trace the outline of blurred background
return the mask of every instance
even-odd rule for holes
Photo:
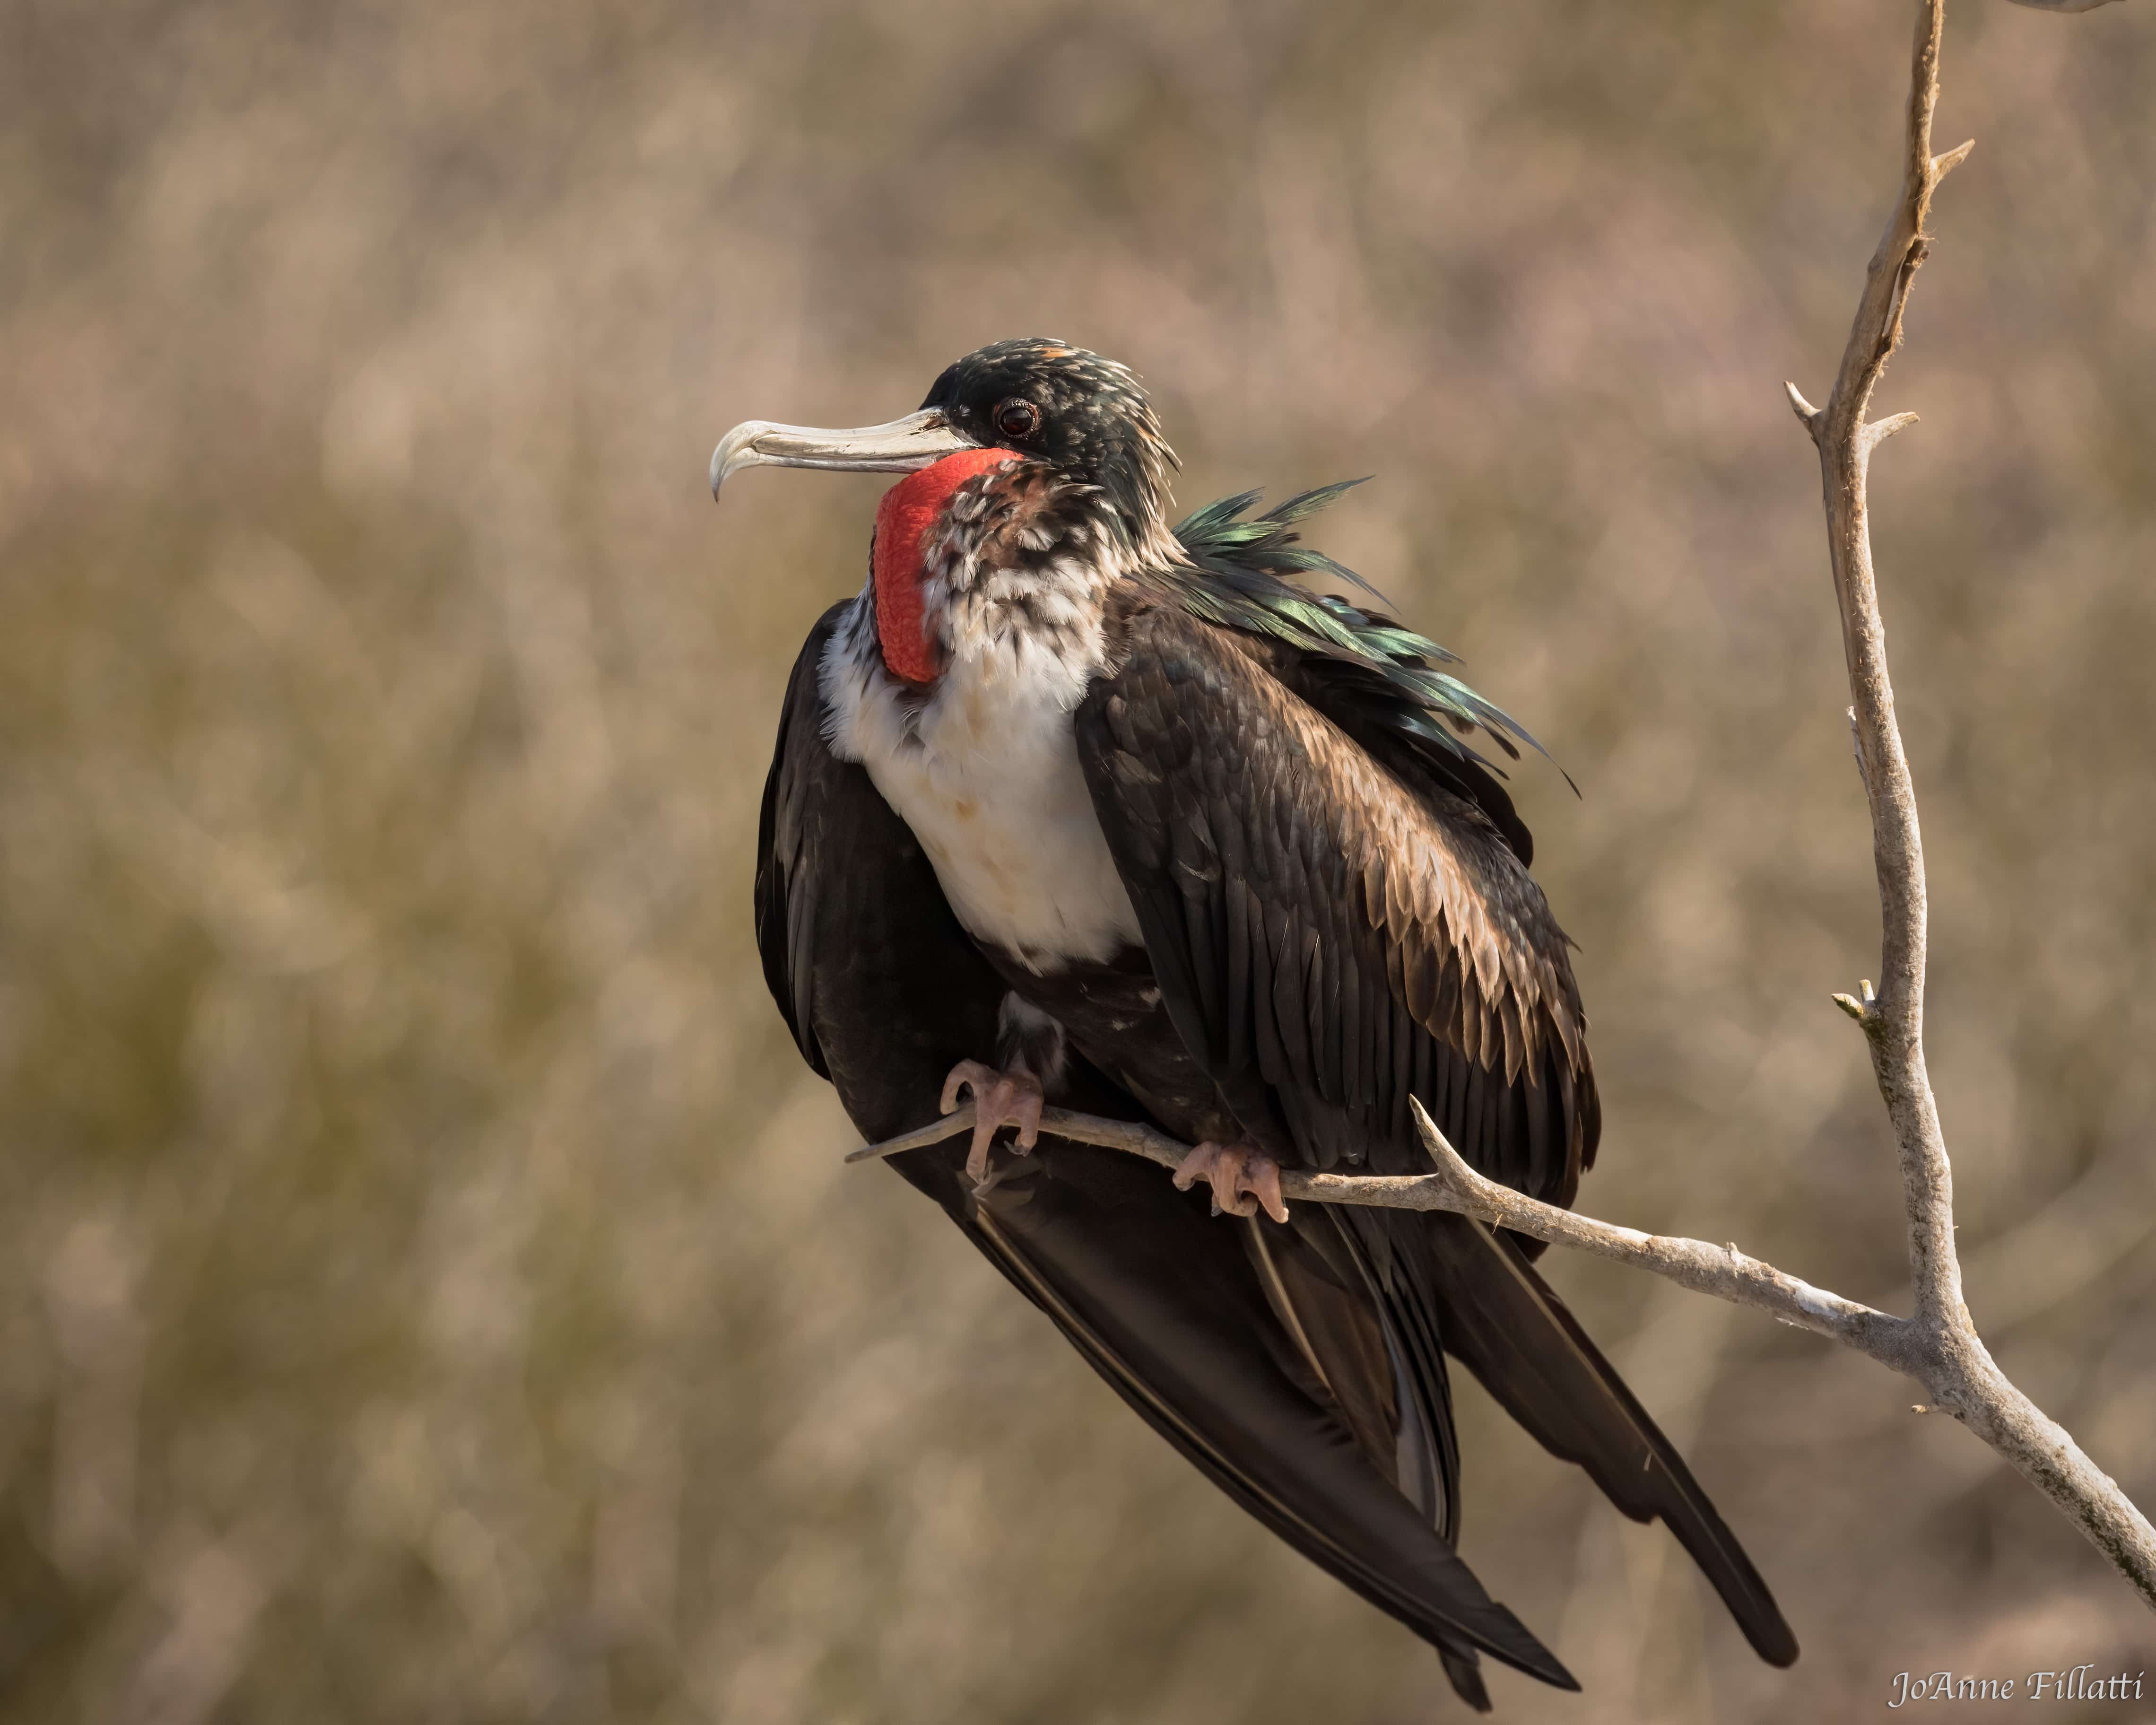
[[[1148,379],[1184,460],[1180,501],[1377,473],[1318,527],[1563,762],[1515,775],[1557,911],[1577,938],[1610,1126],[1583,1201],[1611,1219],[1727,1240],[1867,1301],[1906,1300],[1892,1150],[1858,1036],[1826,998],[1876,968],[1877,915],[1811,452],[1781,397],[1784,377],[1823,400],[1897,171],[1907,6],[1092,0],[283,5],[14,0],[0,27],[0,1719],[28,1721],[1412,1722],[1453,1707],[1430,1652],[1264,1533],[1148,1433],[927,1204],[885,1169],[840,1167],[853,1136],[763,993],[748,914],[756,810],[784,677],[812,619],[860,583],[877,480],[774,472],[706,496],[709,448],[742,418],[857,424],[909,411],[947,362],[991,337],[1048,332],[1122,357]],[[1881,581],[1932,867],[1933,1070],[1956,1165],[1970,1304],[2007,1368],[2145,1504],[2156,1498],[2156,9],[2061,18],[1972,0],[1949,19],[1939,144],[1974,134],[1879,410],[1922,413],[1873,470]],[[1807,1721],[1884,1712],[1897,1671],[2156,1667],[2148,1614],[2035,1491],[1868,1361],[1639,1276],[1553,1252],[1550,1269],[1746,1538],[1806,1645],[1792,1672],[1758,1666],[1661,1529],[1625,1523],[1465,1386],[1468,1558],[1584,1681],[1584,1697],[1496,1674],[1513,1721]]]

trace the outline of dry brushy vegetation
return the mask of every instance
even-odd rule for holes
[[[993,336],[1051,331],[1127,358],[1149,377],[1187,462],[1183,499],[1378,471],[1325,531],[1573,770],[1522,778],[1552,898],[1578,941],[1611,1127],[1588,1200],[1613,1219],[1723,1239],[1875,1304],[1904,1298],[1892,1151],[1859,1039],[1825,1000],[1876,952],[1876,910],[1810,462],[1778,388],[1838,350],[1898,122],[1905,14],[1857,0],[1802,8],[1101,3],[150,5],[17,6],[0,27],[0,1708],[5,1720],[1235,1721],[1421,1718],[1443,1686],[1428,1651],[1273,1543],[1135,1421],[931,1209],[881,1169],[840,1169],[844,1122],[792,1054],[756,973],[746,908],[756,806],[780,683],[810,619],[859,580],[875,480],[775,476],[711,510],[701,469],[715,433],[748,415],[846,424],[906,410],[946,360]],[[2144,1501],[2156,1490],[2156,14],[2123,6],[2068,22],[1972,4],[1958,18],[1942,133],[1985,141],[1949,186],[1943,249],[1881,409],[1924,412],[1873,474],[1888,624],[1932,865],[1932,1060],[1957,1165],[1969,1303],[2008,1371]],[[1755,1666],[1661,1531],[1623,1524],[1466,1389],[1470,1558],[1589,1684],[1584,1702],[1498,1678],[1509,1718],[1811,1721],[1882,1701],[1896,1671],[2147,1661],[2148,1620],[2092,1550],[1964,1432],[1909,1413],[1904,1386],[1830,1345],[1592,1262],[1553,1268],[1753,1547],[1808,1647],[1790,1675]]]

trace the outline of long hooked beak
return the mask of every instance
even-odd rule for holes
[[[951,429],[941,408],[925,408],[903,418],[875,427],[849,429],[828,429],[752,421],[736,426],[720,440],[711,460],[710,480],[715,501],[726,478],[741,469],[761,465],[850,471],[906,472],[923,468],[947,455],[977,446],[973,440]]]

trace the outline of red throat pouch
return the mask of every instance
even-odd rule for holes
[[[942,672],[934,645],[926,638],[923,592],[925,541],[955,490],[975,475],[1021,458],[1014,450],[983,448],[961,451],[906,475],[884,495],[878,507],[872,562],[878,631],[884,664],[894,676],[916,685],[933,683]]]

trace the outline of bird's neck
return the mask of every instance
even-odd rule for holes
[[[1073,570],[1067,578],[1016,591],[992,576],[941,588],[932,579],[923,586],[921,620],[935,670],[927,678],[900,675],[892,666],[886,637],[889,620],[873,579],[858,594],[828,651],[824,674],[827,697],[842,683],[848,695],[839,706],[870,700],[901,721],[901,729],[915,736],[936,730],[935,717],[960,706],[988,714],[1019,706],[1074,713],[1092,679],[1107,666],[1110,657],[1108,615],[1114,578]]]
[[[889,556],[880,536],[873,563],[869,603],[875,615],[880,660],[886,673],[935,700],[947,682],[976,689],[1011,680],[1068,694],[1072,705],[1106,657],[1106,619],[1112,592],[1161,552],[1150,537],[1173,545],[1163,527],[1154,536],[1135,532],[1097,488],[1064,481],[1040,463],[1009,461],[983,470],[953,489],[932,522],[906,544],[904,561]]]

